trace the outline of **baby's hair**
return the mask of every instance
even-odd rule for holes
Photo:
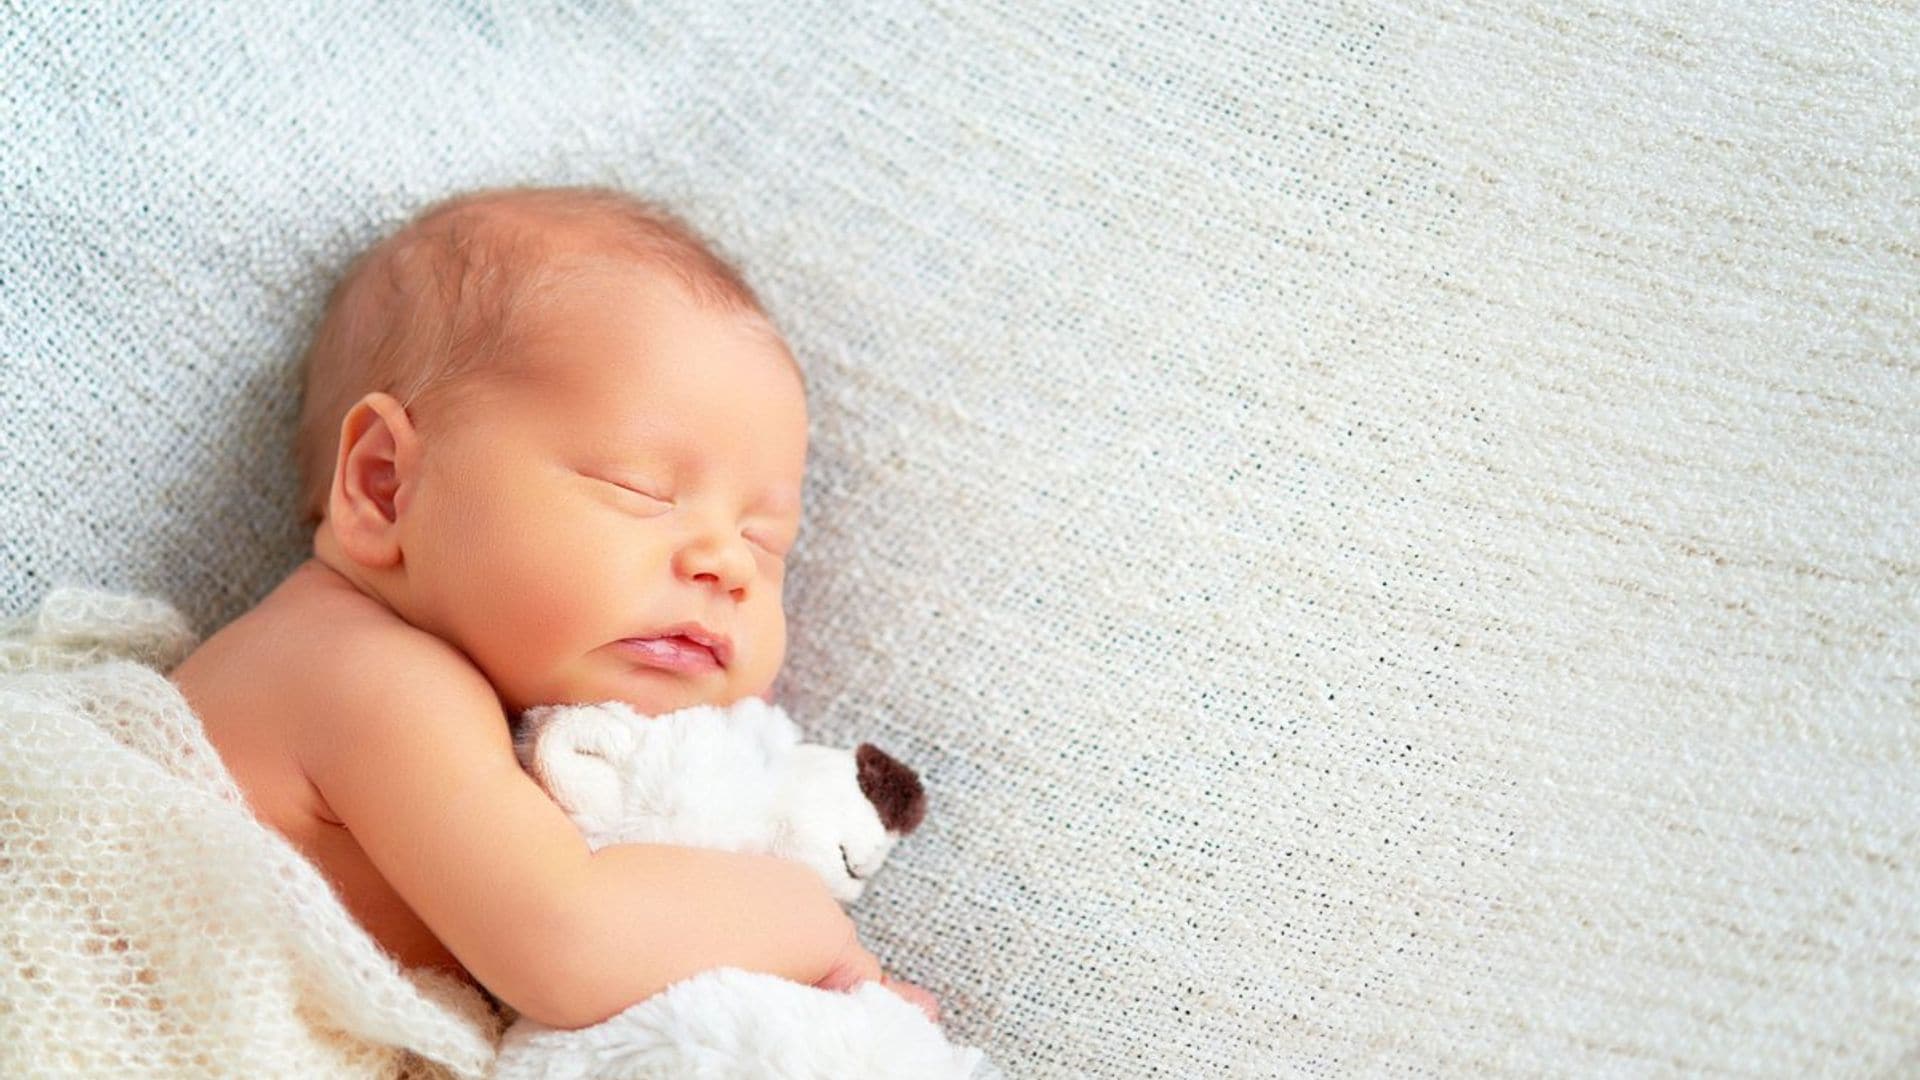
[[[351,406],[367,393],[386,392],[408,408],[426,408],[452,396],[465,376],[492,371],[506,354],[529,309],[592,264],[620,260],[667,272],[699,303],[766,318],[758,299],[735,268],[716,254],[695,230],[663,207],[620,191],[601,187],[514,187],[469,192],[434,204],[356,258],[333,289],[302,363],[304,389],[294,449],[303,525],[313,526],[325,516],[342,422]]]

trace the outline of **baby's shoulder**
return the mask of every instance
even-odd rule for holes
[[[361,723],[380,723],[399,713],[425,711],[503,721],[500,701],[485,677],[459,649],[365,597],[321,592],[291,595],[281,616],[290,626],[289,640],[296,640],[310,726],[335,730]]]
[[[342,720],[368,712],[381,713],[397,710],[456,710],[462,715],[501,713],[500,701],[485,677],[460,650],[432,634],[397,619],[384,622],[370,620],[364,627],[339,627],[335,632],[327,690]]]

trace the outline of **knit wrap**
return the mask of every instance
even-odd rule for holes
[[[498,1024],[477,992],[442,976],[402,970],[354,920],[314,865],[252,814],[184,698],[162,673],[191,650],[195,638],[178,612],[160,600],[64,588],[0,632],[0,921],[0,1076],[460,1078],[482,1074],[492,1059]]]

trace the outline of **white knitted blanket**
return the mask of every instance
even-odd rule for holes
[[[470,988],[436,977],[404,972],[357,926],[312,864],[251,814],[185,701],[160,672],[183,657],[195,641],[180,614],[161,602],[63,589],[0,636],[0,945],[0,1077],[411,1077],[480,1075],[491,1061],[497,1026],[485,1003]]]

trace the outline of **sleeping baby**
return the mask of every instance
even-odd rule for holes
[[[593,1024],[699,971],[734,966],[835,990],[884,977],[817,873],[779,858],[658,845],[618,844],[590,852],[578,831],[516,763],[509,721],[531,705],[621,701],[648,715],[766,695],[785,656],[784,561],[798,528],[807,428],[803,382],[791,355],[741,276],[671,214],[618,192],[599,189],[505,189],[462,196],[437,205],[359,257],[333,292],[309,352],[297,447],[313,554],[257,605],[207,640],[171,673],[255,812],[323,870],[355,918],[402,964],[470,979],[523,1015],[558,1028]],[[900,994],[933,1013],[926,991],[887,979]]]

